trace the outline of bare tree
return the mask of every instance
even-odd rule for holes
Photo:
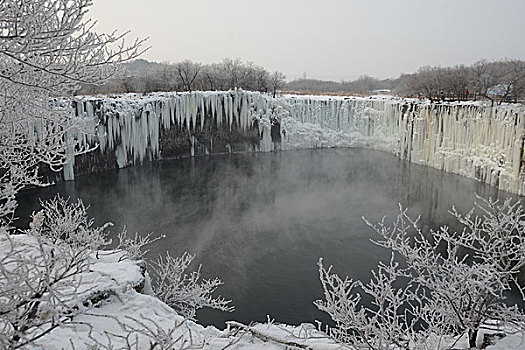
[[[470,71],[467,66],[462,65],[458,65],[453,67],[446,70],[446,75],[445,79],[446,81],[446,85],[445,89],[450,93],[452,93],[457,100],[461,100],[465,98],[465,93],[470,83],[471,79]]]
[[[487,94],[489,88],[497,84],[497,78],[496,73],[494,69],[494,65],[490,63],[486,60],[481,60],[470,66],[472,79],[471,84],[472,88],[473,86],[475,97],[479,96],[493,100],[491,96]]]
[[[512,59],[514,60],[505,60],[503,63],[503,72],[501,79],[504,90],[500,100],[500,103],[507,100],[512,96],[514,101],[517,102],[518,98],[525,90],[525,62],[520,60]]]
[[[221,69],[225,73],[228,80],[228,84],[225,88],[234,89],[238,87],[239,82],[241,70],[243,65],[239,58],[234,59],[226,58],[220,63]]]
[[[197,78],[197,77],[202,69],[202,64],[192,62],[188,60],[185,60],[175,65],[177,71],[182,84],[183,90],[191,92],[193,85]]]
[[[176,91],[183,86],[183,81],[180,77],[180,73],[178,67],[173,65],[166,62],[167,63],[161,63],[152,76],[153,76],[158,83],[159,89],[161,91]]]
[[[136,91],[136,78],[131,75],[127,70],[122,70],[117,76],[116,80],[117,80],[118,84],[123,91],[123,92],[128,93]]]
[[[364,93],[368,93],[376,89],[378,82],[378,80],[374,78],[367,75],[361,75],[356,81],[352,82],[353,88],[354,91],[362,94]]]
[[[262,67],[260,66],[259,65],[254,73],[255,82],[255,86],[254,90],[264,92],[268,92],[268,85],[267,83],[269,79],[269,73]]]
[[[420,68],[417,73],[417,80],[416,87],[421,93],[432,101],[442,97],[443,91],[445,87],[444,81],[445,79],[445,73],[443,69],[439,67],[434,67],[426,66]]]
[[[224,90],[236,88],[241,88],[246,90],[268,92],[270,75],[265,68],[252,62],[243,63],[239,60],[226,59],[219,63],[203,65],[186,60],[174,64],[149,62],[142,60],[137,60],[125,65],[125,73],[119,75],[112,79],[102,87],[97,87],[91,84],[84,84],[80,93],[121,92],[137,92],[148,93],[156,91],[169,91],[218,90]]]
[[[418,91],[417,84],[417,78],[416,74],[401,74],[394,88],[393,92],[400,95],[405,96],[417,96]]]
[[[273,94],[273,96],[275,99],[277,90],[283,87],[285,82],[285,75],[280,72],[276,71],[270,75],[269,80],[269,84]]]

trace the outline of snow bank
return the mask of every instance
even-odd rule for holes
[[[525,108],[521,105],[508,105],[489,107],[474,102],[433,104],[410,99],[312,96],[286,96],[274,99],[261,93],[237,90],[224,92],[156,93],[146,96],[131,94],[109,98],[84,97],[76,102],[75,116],[94,117],[100,120],[95,137],[76,135],[86,144],[99,144],[99,154],[112,153],[119,168],[139,163],[147,160],[160,159],[167,154],[172,135],[162,130],[178,130],[178,147],[183,149],[175,154],[195,156],[199,147],[204,147],[202,154],[232,152],[232,139],[238,134],[255,130],[258,136],[254,147],[246,150],[267,151],[330,147],[356,147],[376,149],[393,153],[406,160],[480,180],[506,191],[525,194],[524,153]],[[64,177],[69,180],[74,178],[73,161],[64,168]],[[221,147],[216,140],[226,132],[228,136]]]
[[[73,324],[55,330],[35,344],[47,350],[84,349],[96,344],[103,348],[111,344],[113,349],[128,349],[126,343],[133,344],[132,349],[149,349],[152,342],[163,343],[165,349],[222,349],[229,347],[236,349],[289,349],[291,344],[300,344],[307,349],[340,349],[340,345],[336,344],[312,325],[290,326],[274,324],[258,324],[248,327],[231,327],[221,331],[213,327],[205,327],[179,316],[168,306],[152,296],[137,293],[133,289],[108,298],[98,307],[84,315],[78,316]]]
[[[212,326],[206,327],[180,316],[170,307],[152,295],[138,293],[137,286],[147,284],[148,278],[141,264],[137,262],[125,259],[122,252],[113,250],[94,253],[89,259],[89,268],[75,278],[82,281],[82,287],[76,290],[76,305],[81,312],[23,348],[52,350],[99,349],[125,350],[130,349],[149,349],[152,344],[156,344],[158,349],[226,349],[291,349],[295,348],[327,350],[346,348],[334,341],[312,324],[286,325],[272,322],[244,325],[234,321],[227,322],[227,328],[222,331]],[[34,237],[26,235],[16,235],[0,240],[0,254],[2,258],[11,251],[13,246],[30,256],[38,251],[38,243]],[[514,349],[524,349],[525,345],[522,334],[511,334],[500,339],[496,336],[494,344],[486,348],[491,350]],[[457,349],[468,349],[467,337],[456,342],[452,340],[446,343]],[[101,292],[105,294],[93,303],[85,303]]]
[[[147,291],[148,277],[140,262],[127,260],[122,251],[108,250],[94,253],[90,255],[87,268],[62,281],[61,287],[54,290],[67,295],[73,295],[65,302],[79,311],[73,316],[65,318],[59,326],[48,333],[37,329],[28,329],[26,332],[43,335],[23,348],[30,349],[62,350],[67,349],[149,349],[151,344],[158,344],[158,349],[190,348],[209,349],[223,349],[229,346],[238,349],[285,349],[298,344],[305,348],[314,349],[339,349],[338,345],[312,325],[289,326],[270,323],[247,326],[234,322],[225,330],[219,330],[214,327],[204,327],[180,316],[170,307],[152,295],[140,294],[138,290]],[[2,236],[0,240],[0,260],[6,262],[11,257],[16,258],[21,256],[38,258],[40,253],[38,240],[33,236],[23,234],[19,235]],[[68,285],[74,285],[74,291],[68,294]],[[0,296],[0,303],[4,300]]]

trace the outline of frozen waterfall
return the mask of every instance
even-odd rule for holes
[[[525,194],[524,160],[525,108],[520,105],[489,107],[474,103],[433,104],[410,100],[347,97],[287,96],[275,99],[260,93],[237,90],[224,92],[159,93],[144,96],[131,94],[113,98],[85,97],[75,101],[76,116],[96,117],[100,120],[95,136],[81,141],[87,144],[99,144],[98,155],[106,160],[98,162],[106,167],[124,167],[148,160],[204,154],[241,151],[266,151],[330,147],[356,147],[378,149],[396,154],[403,159],[483,181],[506,191]],[[71,180],[81,170],[74,160],[64,168],[64,179]]]

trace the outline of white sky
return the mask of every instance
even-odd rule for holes
[[[364,74],[380,78],[395,77],[404,72],[412,72],[422,65],[441,65],[470,64],[482,58],[495,59],[507,57],[525,59],[525,0],[279,0],[95,0],[89,16],[98,20],[97,31],[103,32],[131,30],[130,39],[137,37],[149,37],[148,44],[152,48],[141,57],[153,61],[177,62],[184,59],[205,63],[217,62],[226,57],[236,58],[257,63],[270,70],[281,70],[290,79],[301,77],[305,72],[308,77],[333,80],[354,79]]]

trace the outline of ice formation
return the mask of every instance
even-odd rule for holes
[[[204,141],[196,135],[208,124],[212,131],[227,130],[240,133],[257,128],[259,141],[254,150],[262,152],[306,148],[339,147],[357,147],[377,149],[393,153],[406,160],[480,180],[506,191],[521,194],[525,193],[523,162],[525,108],[520,105],[508,105],[493,107],[484,106],[480,103],[452,103],[434,104],[410,100],[374,98],[302,96],[286,96],[275,99],[261,93],[238,90],[223,92],[160,93],[143,96],[131,94],[113,98],[84,97],[76,102],[76,116],[98,117],[100,121],[94,139],[84,138],[86,144],[98,143],[100,153],[113,152],[119,168],[162,157],[161,129],[168,130],[175,128],[187,134],[188,155],[195,156],[195,148]],[[214,149],[214,140],[212,136],[207,143],[205,154],[231,151],[232,146],[227,143],[224,149]],[[72,161],[64,170],[64,177],[71,180],[74,175]]]

